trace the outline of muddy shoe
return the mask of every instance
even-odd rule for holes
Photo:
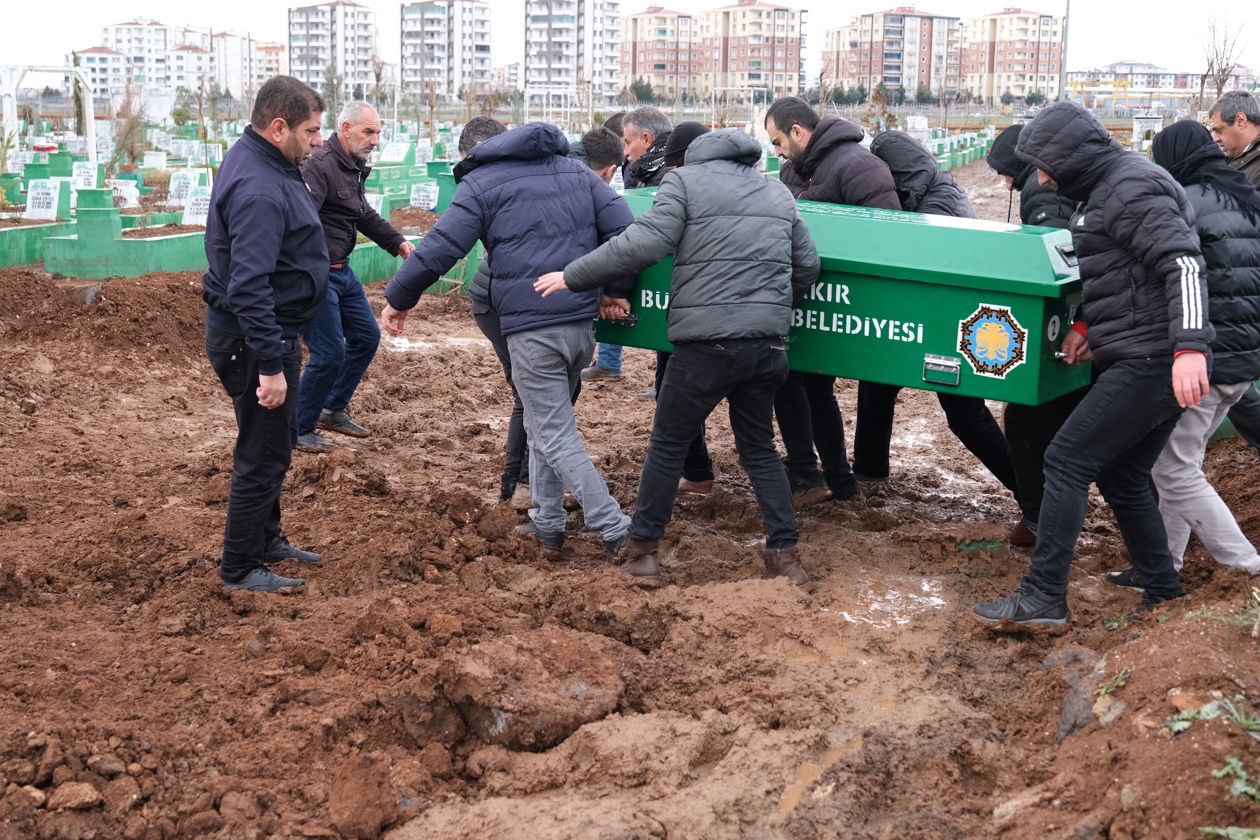
[[[832,490],[827,487],[823,474],[816,470],[813,474],[806,476],[795,476],[789,473],[789,481],[792,491],[795,508],[799,511],[833,498]]]
[[[842,480],[827,481],[827,485],[832,494],[833,498],[839,501],[845,501],[861,497],[862,493],[861,488],[856,476],[851,474]]]
[[[614,371],[597,364],[589,367],[580,372],[580,379],[584,381],[603,380],[617,380],[621,379],[622,375],[620,371]]]
[[[298,435],[295,449],[304,452],[324,453],[333,451],[336,446],[314,432]]]
[[[510,478],[505,475],[501,478],[501,488],[499,498],[499,502],[508,502],[512,499],[518,485],[518,481],[514,478]]]
[[[786,577],[798,585],[806,585],[809,581],[809,577],[804,571],[799,560],[799,549],[797,545],[781,549],[762,549],[757,551],[765,565],[765,572],[762,579],[769,579],[777,577]]]
[[[1110,572],[1105,575],[1107,582],[1119,587],[1128,588],[1140,592],[1146,591],[1135,567],[1131,566],[1123,570],[1115,572]]]
[[[712,479],[697,481],[692,481],[685,478],[680,478],[678,486],[678,493],[681,495],[707,495],[712,491],[715,481]]]
[[[532,520],[516,528],[516,533],[522,535],[531,535],[537,537],[542,545],[544,553],[551,554],[557,553],[562,549],[565,536],[564,532],[547,532],[539,530]]]
[[[355,438],[364,438],[369,436],[368,430],[353,421],[345,410],[331,411],[324,409],[321,414],[317,423],[317,428],[328,431],[332,431]]]
[[[270,541],[266,546],[264,552],[263,563],[272,564],[288,559],[295,559],[304,564],[316,564],[322,562],[322,555],[293,546],[285,537],[281,536]]]
[[[641,586],[656,586],[660,584],[660,573],[658,557],[659,540],[639,541],[626,537],[620,546],[613,546],[606,544],[610,559],[619,563],[618,570],[621,574],[631,577]]]
[[[1036,544],[1036,534],[1030,526],[1027,519],[1022,517],[1015,525],[1011,527],[1006,536],[1007,541],[1010,546],[1018,548],[1033,548]]]
[[[515,510],[520,511],[527,511],[532,505],[532,497],[529,485],[526,483],[520,483],[515,488],[510,498],[510,503]]]
[[[283,594],[288,594],[300,591],[305,587],[305,581],[301,579],[283,577],[263,568],[258,568],[251,571],[243,580],[236,582],[225,582],[224,591],[242,590]]]
[[[1064,627],[1069,623],[1070,617],[1065,597],[1047,594],[1022,580],[1014,592],[1004,598],[978,604],[972,610],[977,620],[994,630],[1001,632],[1051,630]]]

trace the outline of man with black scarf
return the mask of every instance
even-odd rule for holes
[[[623,120],[623,137],[627,161],[623,168],[623,178],[625,189],[658,186],[668,171],[664,161],[665,146],[673,127],[669,117],[655,107],[645,106],[627,113]]]

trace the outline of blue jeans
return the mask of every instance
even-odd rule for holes
[[[671,517],[686,454],[708,416],[723,399],[727,399],[730,421],[741,465],[749,477],[767,530],[766,548],[789,548],[798,542],[791,488],[774,443],[773,408],[775,393],[788,377],[787,351],[781,338],[758,338],[682,343],[676,345],[657,396],[657,407],[629,536],[638,541],[660,540]]]
[[[532,508],[529,513],[539,531],[555,533],[565,530],[566,515],[563,505],[564,488],[570,489],[581,505],[586,526],[600,533],[605,541],[615,541],[625,534],[630,522],[593,465],[576,424],[571,397],[580,381],[580,373],[590,362],[595,344],[592,323],[583,321],[523,331],[506,336],[512,363],[512,379],[523,406],[530,451],[529,471]]]
[[[1152,488],[1151,470],[1183,413],[1174,396],[1171,379],[1171,356],[1118,361],[1105,369],[1055,436],[1044,457],[1045,486],[1031,568],[1024,580],[1050,595],[1065,595],[1077,540],[1086,517],[1089,486],[1094,481],[1113,510],[1119,529],[1147,593],[1157,602],[1184,595],[1173,561],[1165,528]]]
[[[361,283],[347,264],[344,268],[330,270],[328,290],[322,307],[308,326],[304,335],[309,353],[309,360],[300,381],[297,408],[298,435],[314,432],[321,410],[339,411],[346,408],[376,352],[380,339],[380,330]]]
[[[604,343],[599,343],[597,352],[596,363],[599,366],[612,373],[620,373],[622,368],[622,346]]]

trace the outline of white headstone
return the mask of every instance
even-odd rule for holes
[[[166,153],[159,151],[147,151],[144,153],[143,168],[148,169],[162,170],[166,168]]]
[[[220,163],[222,159],[223,148],[217,143],[207,144],[205,148],[207,160],[208,163]]]
[[[139,207],[139,195],[138,188],[135,181],[127,179],[109,179],[106,184],[112,189],[114,198],[122,198],[124,202],[124,207]]]
[[[190,191],[199,182],[200,176],[199,172],[176,171],[171,174],[167,204],[175,206],[185,206],[188,200]]]
[[[189,190],[182,221],[183,225],[206,225],[210,206],[211,188],[206,186],[194,186]]]
[[[422,183],[412,185],[410,200],[410,206],[416,207],[427,210],[433,210],[437,203],[439,195],[439,186],[435,183]]]
[[[381,163],[401,163],[405,161],[409,144],[404,142],[402,143],[394,143],[390,142],[381,152],[377,161]]]
[[[61,183],[50,179],[32,180],[28,185],[26,210],[23,218],[56,221],[57,213]]]
[[[74,162],[72,167],[73,175],[73,184],[75,189],[92,189],[97,187],[97,166],[87,162]]]
[[[417,143],[415,159],[416,166],[418,166],[433,160],[433,150],[426,139]]]
[[[24,173],[24,168],[25,164],[33,162],[33,153],[29,151],[20,151],[11,154],[9,164],[9,171],[16,172],[20,174]]]
[[[366,196],[368,204],[375,212],[379,214],[382,213],[385,195],[381,194],[368,193]]]

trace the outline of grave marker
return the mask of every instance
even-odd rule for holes
[[[208,222],[208,216],[210,208],[211,188],[206,186],[194,186],[189,190],[182,220],[183,225],[200,225],[205,226]]]
[[[380,152],[378,163],[395,164],[406,164],[408,160],[411,144],[403,142],[391,142]]]
[[[57,221],[61,186],[60,182],[49,179],[33,180],[28,184],[26,209],[23,215],[25,219]]]
[[[186,206],[189,196],[190,190],[200,182],[200,172],[178,171],[172,173],[168,190],[168,204],[175,206]]]
[[[146,169],[162,170],[166,168],[166,153],[159,151],[145,151],[142,167]]]
[[[380,214],[383,212],[383,204],[385,196],[381,194],[370,193],[366,195],[368,205],[377,213]]]
[[[134,180],[125,179],[119,180],[115,179],[107,180],[107,184],[112,190],[115,198],[121,198],[124,202],[124,207],[139,207],[139,194],[137,185]]]
[[[75,190],[82,189],[93,189],[97,187],[97,171],[98,167],[88,162],[74,162],[72,167],[73,177],[73,186]]]
[[[435,183],[422,183],[412,185],[410,200],[410,206],[432,211],[436,205],[439,197],[439,186]]]

